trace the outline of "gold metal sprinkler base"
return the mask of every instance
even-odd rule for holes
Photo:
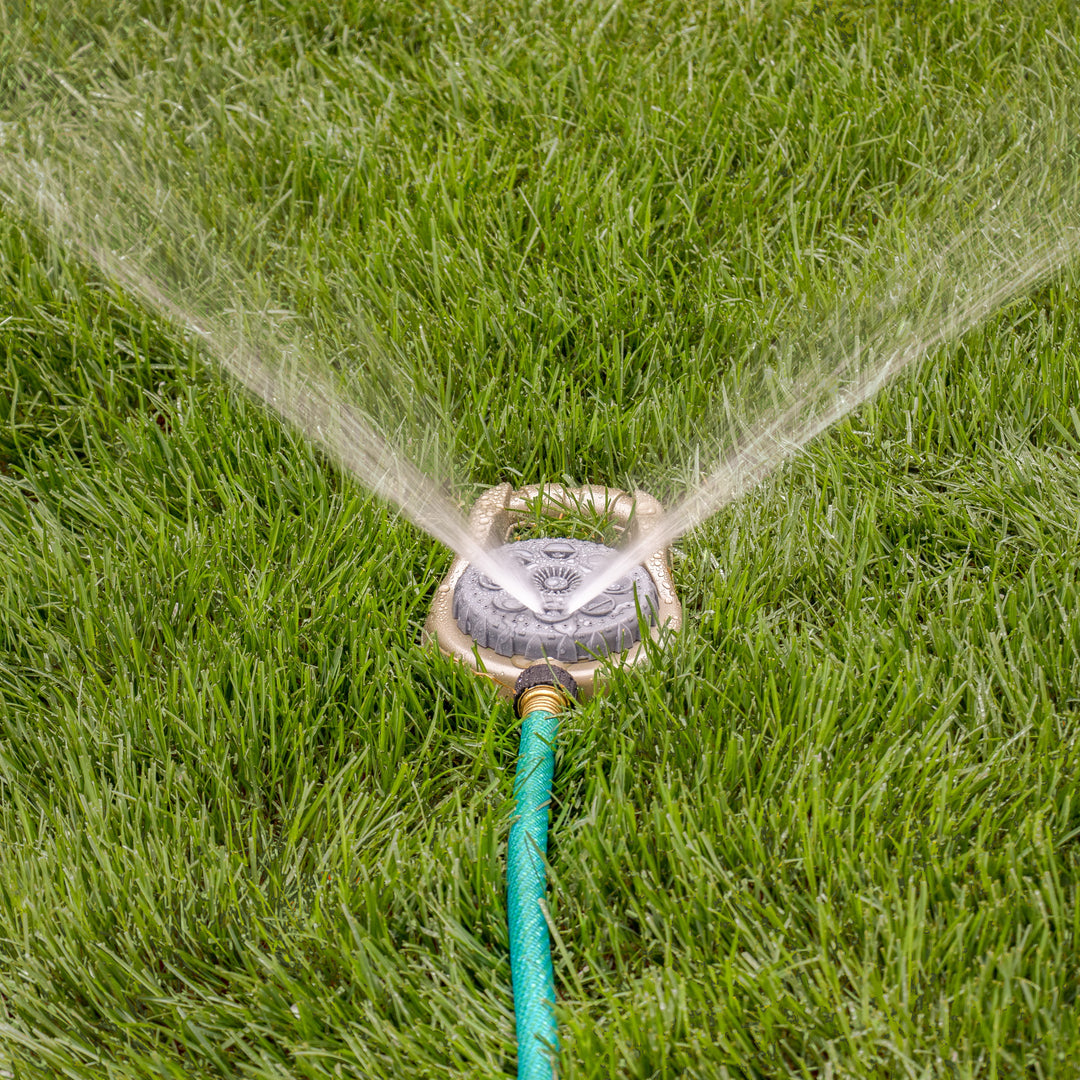
[[[643,491],[628,492],[597,486],[570,488],[560,485],[534,485],[515,490],[508,482],[485,491],[473,506],[470,516],[471,533],[482,546],[495,548],[507,543],[515,526],[534,517],[538,499],[543,516],[557,518],[570,509],[591,510],[598,516],[605,515],[622,535],[623,542],[634,542],[657,526],[664,512],[658,500]],[[454,614],[454,591],[459,581],[470,565],[464,558],[456,557],[437,592],[424,627],[423,642],[434,641],[442,652],[495,681],[504,695],[509,697],[521,671],[537,662],[522,655],[505,656],[480,644],[460,628]],[[662,634],[680,629],[683,614],[675,593],[668,548],[659,548],[644,561],[643,568],[655,586],[654,617],[648,633],[655,642]],[[551,659],[571,674],[584,698],[595,694],[598,673],[605,664],[634,665],[644,663],[647,653],[639,641],[623,651],[569,662]]]

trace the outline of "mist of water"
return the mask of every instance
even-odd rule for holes
[[[657,550],[670,544],[764,480],[770,473],[824,431],[876,395],[888,382],[932,351],[958,338],[1013,300],[1048,279],[1080,255],[1080,169],[1072,152],[1072,134],[1059,130],[1053,139],[1044,138],[1036,163],[1012,179],[1007,193],[986,198],[970,224],[935,247],[930,237],[921,246],[913,239],[865,300],[841,305],[802,340],[793,336],[774,350],[778,356],[796,357],[797,376],[773,379],[767,404],[754,419],[727,417],[728,446],[708,473],[693,482],[656,528],[624,547],[584,581],[567,600],[567,612],[576,611]],[[728,400],[741,401],[737,388]]]
[[[0,150],[0,196],[16,213],[40,220],[49,236],[194,337],[223,370],[322,449],[368,489],[397,506],[411,521],[489,575],[519,601],[536,610],[543,607],[532,581],[522,576],[519,567],[477,543],[461,510],[434,479],[428,475],[336,386],[332,371],[320,366],[293,313],[257,301],[259,289],[251,274],[209,237],[205,226],[173,184],[131,151],[139,142],[124,113],[100,108],[82,125],[50,123],[56,109],[39,115],[25,130],[30,132],[30,148],[8,127]]]
[[[64,91],[0,133],[0,196],[18,213],[38,218],[52,237],[192,335],[229,375],[324,449],[363,485],[397,506],[413,522],[488,574],[517,599],[536,611],[542,600],[518,566],[479,546],[454,500],[397,438],[391,438],[369,412],[379,387],[369,383],[358,388],[362,403],[347,397],[298,317],[275,303],[226,242],[229,206],[211,207],[216,227],[210,230],[186,197],[193,182],[183,161],[172,161],[168,132],[143,123],[138,100],[113,87],[91,99]],[[1042,138],[1014,144],[1004,158],[1025,157],[1036,164],[1010,172],[982,149],[949,178],[938,224],[905,236],[896,254],[871,253],[848,300],[798,324],[768,351],[769,377],[730,385],[702,436],[717,464],[693,474],[660,525],[620,551],[569,597],[568,610],[578,609],[659,548],[666,546],[759,483],[778,466],[932,350],[948,343],[1068,263],[1077,252],[1080,221],[1080,174],[1072,152],[1072,131],[1060,124]],[[371,378],[392,368],[364,328],[356,324],[356,337],[369,352]]]

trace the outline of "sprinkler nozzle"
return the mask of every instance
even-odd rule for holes
[[[554,715],[563,712],[570,703],[579,699],[580,695],[577,683],[568,671],[554,664],[541,662],[524,670],[516,681],[514,688],[514,704],[517,715],[522,717],[540,708]]]

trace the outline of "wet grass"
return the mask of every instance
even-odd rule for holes
[[[11,213],[0,218],[0,1067],[19,1077],[485,1077],[512,1074],[515,1057],[503,888],[515,721],[482,683],[418,645],[420,625],[449,557],[216,375],[182,336]],[[688,628],[655,663],[565,719],[560,736],[550,857],[563,1077],[1071,1077],[1079,1059],[1080,369],[1073,271],[938,353],[673,552]],[[328,353],[349,357],[346,314],[360,312],[432,407],[466,488],[556,480],[662,484],[664,463],[709,432],[721,378],[799,320],[801,297],[840,295],[852,257],[923,227],[967,130],[1008,93],[1053,101],[1070,86],[1071,5],[912,4],[476,4],[450,5],[81,5],[0,13],[0,88],[5,106],[50,63],[72,86],[145,77],[182,107],[168,115],[208,229],[222,206],[243,264],[319,330]]]

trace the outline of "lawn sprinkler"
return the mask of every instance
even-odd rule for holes
[[[571,615],[565,615],[565,601],[594,568],[614,554],[613,549],[592,541],[549,537],[508,542],[516,529],[534,520],[537,507],[545,518],[559,518],[571,510],[607,518],[623,541],[635,542],[658,525],[664,512],[658,500],[644,492],[627,492],[595,486],[568,488],[561,485],[531,486],[516,490],[507,483],[487,490],[474,505],[469,518],[472,534],[481,546],[499,550],[508,562],[518,564],[544,599],[544,612],[533,612],[461,557],[456,558],[437,594],[425,625],[425,640],[434,640],[441,651],[498,683],[504,696],[510,696],[521,672],[539,661],[556,665],[571,674],[583,699],[593,695],[598,673],[605,664],[636,665],[647,658],[639,636],[644,622],[655,641],[666,630],[677,630],[681,624],[681,608],[676,598],[667,549],[657,549],[641,565]]]
[[[566,601],[586,576],[615,552],[596,542],[555,536],[510,540],[516,529],[531,520],[537,507],[546,518],[562,517],[570,508],[607,517],[625,542],[636,542],[659,524],[663,508],[652,495],[595,487],[532,486],[517,490],[506,484],[488,490],[476,501],[469,519],[475,540],[520,566],[543,598],[543,611],[533,611],[459,556],[438,591],[425,626],[425,640],[436,642],[441,651],[494,681],[505,696],[511,696],[522,723],[514,787],[516,813],[508,840],[507,891],[511,968],[517,1039],[519,1080],[551,1080],[558,1047],[554,979],[545,906],[547,833],[558,717],[574,701],[594,694],[605,665],[636,665],[646,660],[642,632],[654,639],[681,626],[681,608],[676,598],[667,549],[658,549],[628,575],[569,615]]]

